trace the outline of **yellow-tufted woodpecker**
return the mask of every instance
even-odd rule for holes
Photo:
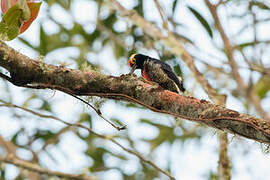
[[[141,69],[141,73],[144,78],[144,79],[158,83],[162,88],[178,93],[183,92],[186,90],[183,86],[182,79],[178,78],[169,65],[161,61],[142,54],[132,54],[129,59],[129,67],[131,67],[132,68],[130,73],[132,74],[136,69]]]

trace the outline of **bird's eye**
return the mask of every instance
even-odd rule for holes
[[[135,64],[135,58],[132,58],[131,61],[132,64]]]

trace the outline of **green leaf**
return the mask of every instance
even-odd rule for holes
[[[67,10],[69,10],[71,5],[71,0],[60,0],[62,1],[58,1],[56,2],[60,4],[58,5],[60,5]]]
[[[256,93],[261,99],[265,97],[267,93],[270,89],[270,77],[268,76],[262,76],[259,80],[254,87],[254,89]]]
[[[41,3],[41,2],[36,3],[34,2],[28,2],[26,6],[24,6],[23,13],[24,18],[24,22],[22,26],[20,28],[20,34],[27,30],[33,22],[37,17],[40,9]]]
[[[115,118],[110,118],[111,121],[114,122],[120,126],[124,126],[124,125],[119,119]]]
[[[48,52],[47,43],[47,39],[48,39],[46,34],[43,28],[43,26],[40,26],[40,40],[39,51],[41,55],[46,55]]]
[[[177,75],[178,76],[182,76],[182,72],[180,67],[181,66],[177,65],[175,66],[174,67],[174,71]]]
[[[56,135],[54,133],[49,130],[39,130],[34,136],[35,141],[37,139],[41,139],[45,141],[43,142],[45,142],[50,139],[51,139]]]
[[[17,144],[17,139],[20,134],[24,132],[23,131],[25,130],[21,129],[18,131],[12,136],[11,141],[13,144]]]
[[[173,15],[174,13],[176,8],[177,2],[179,0],[174,0],[172,8]]]
[[[29,20],[31,13],[26,0],[20,0],[14,5],[9,8],[8,9],[5,13],[0,24],[0,39],[6,41],[12,40],[18,36],[23,22]],[[28,26],[31,24],[27,25]]]
[[[91,116],[87,113],[82,113],[80,116],[80,120],[79,121],[80,123],[85,122],[90,122],[91,120]]]
[[[105,26],[111,29],[113,26],[113,25],[116,21],[117,20],[116,15],[114,12],[113,14],[112,14],[106,18],[103,22]]]
[[[259,2],[254,1],[250,2],[252,6],[257,6],[257,7],[262,9],[265,10],[270,10],[270,7],[263,3],[264,2]]]
[[[145,107],[135,104],[131,103],[127,103],[126,106],[128,108],[134,108],[141,109],[145,109]]]
[[[256,45],[260,43],[269,44],[270,42],[270,40],[267,40],[263,41],[256,41],[258,42],[253,41],[242,43],[235,46],[236,48],[242,50],[243,48]]]
[[[32,100],[36,98],[38,96],[35,94],[31,94],[31,96],[26,99],[23,104],[22,107],[27,108],[28,107],[28,103]]]
[[[193,8],[189,6],[188,7],[188,8],[193,14],[200,22],[206,30],[211,38],[213,38],[213,33],[210,26],[207,21],[203,18],[204,17]]]
[[[22,19],[23,13],[19,6],[17,5],[15,5],[8,9],[8,10],[4,15],[1,22],[0,23],[0,39],[5,41],[9,41],[15,38],[19,35],[20,27],[22,23],[23,17]]]
[[[52,112],[51,105],[48,101],[44,100],[43,99],[43,103],[42,106],[38,109],[44,110],[50,112]]]
[[[115,59],[118,59],[125,55],[125,49],[121,46],[119,46],[115,44],[113,49],[115,57],[117,58]]]
[[[108,153],[109,151],[107,149],[100,147],[91,147],[93,148],[89,148],[85,153],[92,158],[94,163],[93,163],[92,167],[88,168],[92,171],[97,172],[95,171],[100,171],[104,170],[105,166],[104,158],[104,154]]]
[[[174,33],[173,33],[176,38],[184,42],[184,43],[188,43],[193,44],[193,41],[188,38],[185,36],[181,34],[178,34],[178,32]]]
[[[247,43],[242,43],[236,46],[237,48],[241,50],[246,47],[255,45],[255,42],[245,42]]]
[[[144,17],[143,5],[143,1],[141,0],[139,0],[138,3],[138,5],[134,8],[138,13],[140,16]]]
[[[144,119],[139,120],[143,123],[145,123],[153,126],[159,129],[159,135],[155,138],[150,140],[146,140],[150,143],[151,147],[151,151],[155,150],[155,149],[163,143],[165,142],[169,142],[170,144],[174,141],[176,137],[173,133],[173,128],[160,124],[155,123],[150,121],[151,120],[145,119]]]
[[[31,13],[29,8],[27,4],[27,0],[20,0],[16,3],[20,6],[19,7],[22,11],[22,18],[23,18],[22,20],[26,21],[30,19],[30,17]]]
[[[32,45],[29,41],[20,37],[17,38],[22,42],[22,43],[31,48],[35,50],[39,50],[37,48]]]
[[[81,123],[85,122],[90,124],[90,128],[94,127],[93,126],[92,120],[91,116],[87,113],[82,113],[80,114],[79,123]]]

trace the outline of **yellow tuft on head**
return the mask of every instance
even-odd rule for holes
[[[129,59],[129,65],[130,67],[136,63],[136,59],[135,58],[136,54],[132,54]]]

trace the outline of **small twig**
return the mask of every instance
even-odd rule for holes
[[[57,144],[60,140],[60,136],[66,132],[68,132],[71,128],[71,126],[67,126],[63,128],[55,134],[53,135],[55,136],[53,136],[44,142],[44,144],[37,153],[38,154],[42,151],[46,150],[46,147],[52,144]]]
[[[142,28],[145,32],[145,34],[149,35],[151,37],[156,40],[162,40],[162,42],[166,45],[171,48],[170,51],[174,54],[182,58],[182,59],[187,65],[193,73],[196,79],[201,85],[212,100],[212,98],[219,99],[224,99],[224,95],[219,95],[216,91],[209,83],[195,65],[193,57],[186,50],[176,37],[175,38],[174,34],[169,31],[168,30],[168,35],[169,36],[165,37],[160,29],[156,26],[148,21],[147,21],[142,17],[135,11],[133,10],[129,10],[124,7],[116,0],[110,0],[110,4],[111,3],[113,8],[117,10],[120,14],[122,16],[128,17],[132,22]]]
[[[84,175],[77,175],[64,173],[43,168],[36,164],[28,162],[28,161],[21,160],[12,155],[9,155],[5,157],[6,158],[0,156],[0,161],[2,161],[28,170],[39,173],[40,174],[46,174],[51,176],[55,176],[67,179],[80,180],[93,180],[97,178],[93,177],[87,177]]]
[[[0,72],[0,77],[12,83],[13,85],[13,80],[8,76]]]
[[[119,127],[109,120],[107,120],[104,116],[103,118],[102,112],[98,109],[97,109],[92,105],[86,101],[81,98],[78,97],[69,91],[63,91],[63,92],[72,96],[86,104],[90,107],[96,112],[99,117],[100,117],[108,123],[119,131],[122,130],[126,129],[126,125]],[[13,81],[13,79],[1,73],[0,74],[0,78],[1,76],[4,80],[5,79],[15,85],[19,85]],[[24,87],[36,89],[40,89],[39,86],[40,85],[21,85],[19,86]]]
[[[99,117],[100,117],[108,123],[119,131],[122,130],[126,129],[126,125],[120,127],[114,124],[112,121],[108,120],[104,117],[103,116],[101,111],[99,110],[101,109],[97,109],[92,105],[86,101],[81,98],[80,98],[77,96],[71,93],[67,92],[64,93],[66,93],[81,101],[91,107],[96,112]]]
[[[162,19],[164,29],[165,28],[168,32],[168,24],[166,20],[164,10],[163,12],[162,8],[159,3],[158,0],[154,0],[154,1],[156,5],[160,15]]]
[[[209,0],[205,0],[205,2],[208,8],[214,19],[214,21],[222,39],[224,43],[224,47],[227,53],[226,54],[230,65],[232,70],[232,74],[238,85],[238,89],[240,89],[242,93],[243,96],[247,97],[248,100],[254,104],[256,110],[262,117],[268,121],[270,121],[270,119],[269,114],[265,111],[261,105],[261,100],[256,93],[252,89],[248,91],[249,86],[246,84],[241,76],[238,71],[239,69],[238,65],[234,57],[234,53],[235,49],[226,33],[220,21],[217,10],[217,7],[210,2]]]
[[[16,148],[14,144],[10,142],[6,141],[5,140],[1,135],[0,138],[0,146],[4,147],[7,152],[7,153],[11,154],[16,155]]]
[[[13,142],[7,141],[1,136],[0,137],[0,146],[4,147],[7,152],[8,157],[9,156],[12,156],[17,159],[21,159],[16,155],[16,153],[17,148],[19,148],[19,146],[12,143]],[[22,171],[22,175],[27,178],[31,180],[32,179],[40,179],[38,175],[34,172],[26,172]],[[37,158],[37,157],[36,153],[31,150],[30,150],[32,154],[33,158],[32,158],[31,162],[36,162]]]
[[[48,118],[53,119],[69,126],[78,127],[87,130],[88,132],[93,134],[99,137],[99,138],[106,139],[110,141],[125,151],[138,157],[141,161],[150,165],[158,171],[164,174],[170,178],[170,179],[174,180],[175,178],[170,175],[167,171],[163,170],[150,160],[144,158],[142,155],[135,151],[131,149],[125,147],[111,137],[106,135],[102,135],[97,133],[90,128],[78,123],[70,123],[63,120],[57,117],[50,115],[45,115],[34,111],[23,107],[12,104],[6,103],[4,104],[0,104],[0,107],[3,106],[9,107],[18,108],[25,111],[33,114],[43,118]]]
[[[230,180],[231,178],[231,162],[228,156],[228,140],[227,133],[225,132],[219,132],[220,134],[218,135],[219,139],[219,155],[218,170],[219,178],[223,180]]]

